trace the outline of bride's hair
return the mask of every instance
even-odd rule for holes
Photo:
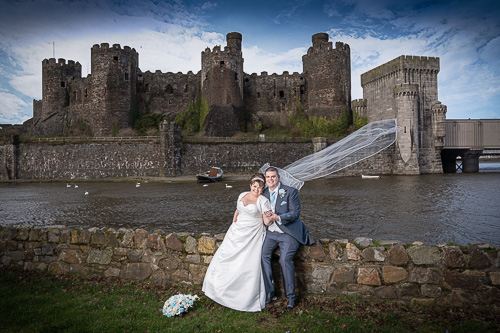
[[[255,173],[251,176],[250,181],[250,185],[251,185],[255,182],[259,182],[260,185],[264,187],[265,185],[265,178],[263,174],[261,173]]]

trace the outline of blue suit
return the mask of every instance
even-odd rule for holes
[[[271,257],[275,249],[279,246],[280,250],[280,258],[279,260],[282,271],[286,296],[295,299],[295,278],[293,258],[300,245],[300,244],[311,245],[314,243],[307,229],[299,217],[300,213],[300,201],[297,189],[279,183],[281,193],[277,193],[274,213],[280,217],[281,223],[276,222],[278,226],[283,233],[267,231],[262,250],[262,265],[266,292],[271,293],[275,291],[272,278]],[[268,188],[264,188],[262,195],[270,199],[270,192]]]

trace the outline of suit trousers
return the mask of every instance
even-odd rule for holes
[[[271,261],[272,254],[279,245],[280,251],[280,257],[279,261],[282,271],[286,297],[293,297],[295,300],[295,275],[293,258],[299,247],[300,243],[293,237],[286,233],[273,232],[267,231],[262,250],[262,264],[263,274],[266,291],[268,293],[274,292],[275,288],[273,283]]]

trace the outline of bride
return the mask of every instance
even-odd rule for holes
[[[215,254],[206,273],[202,289],[206,296],[222,305],[235,310],[252,312],[259,311],[264,308],[266,295],[261,266],[261,252],[266,230],[264,226],[271,223],[268,217],[271,207],[269,200],[261,195],[265,182],[264,174],[255,173],[250,180],[250,191],[241,193],[238,198],[237,205],[232,224],[228,230],[222,243]]]

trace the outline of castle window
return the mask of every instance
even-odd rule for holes
[[[114,56],[113,59],[113,60],[117,62],[118,60],[118,56]]]
[[[124,74],[124,78],[127,82],[129,79],[129,73],[127,72],[125,73]]]
[[[63,87],[64,89],[65,85],[65,81],[61,81],[61,87]]]
[[[284,98],[284,91],[279,91],[279,94],[280,98]]]
[[[85,89],[85,92],[84,95],[86,99],[88,96],[88,91],[89,90]]]
[[[245,82],[249,82],[249,79],[247,78],[246,77]]]
[[[188,87],[187,83],[184,87],[184,91],[185,93],[188,92]]]
[[[75,91],[73,91],[73,101],[76,102],[77,96],[77,92]]]
[[[172,101],[170,100],[168,100],[168,104],[171,105],[172,103]]]
[[[224,68],[224,61],[220,61],[220,68]]]
[[[238,73],[235,73],[235,81],[238,81]]]
[[[257,92],[257,97],[260,98],[261,96],[260,92]]]
[[[169,84],[168,84],[165,91],[167,94],[171,94],[173,93],[173,89],[171,85]]]

